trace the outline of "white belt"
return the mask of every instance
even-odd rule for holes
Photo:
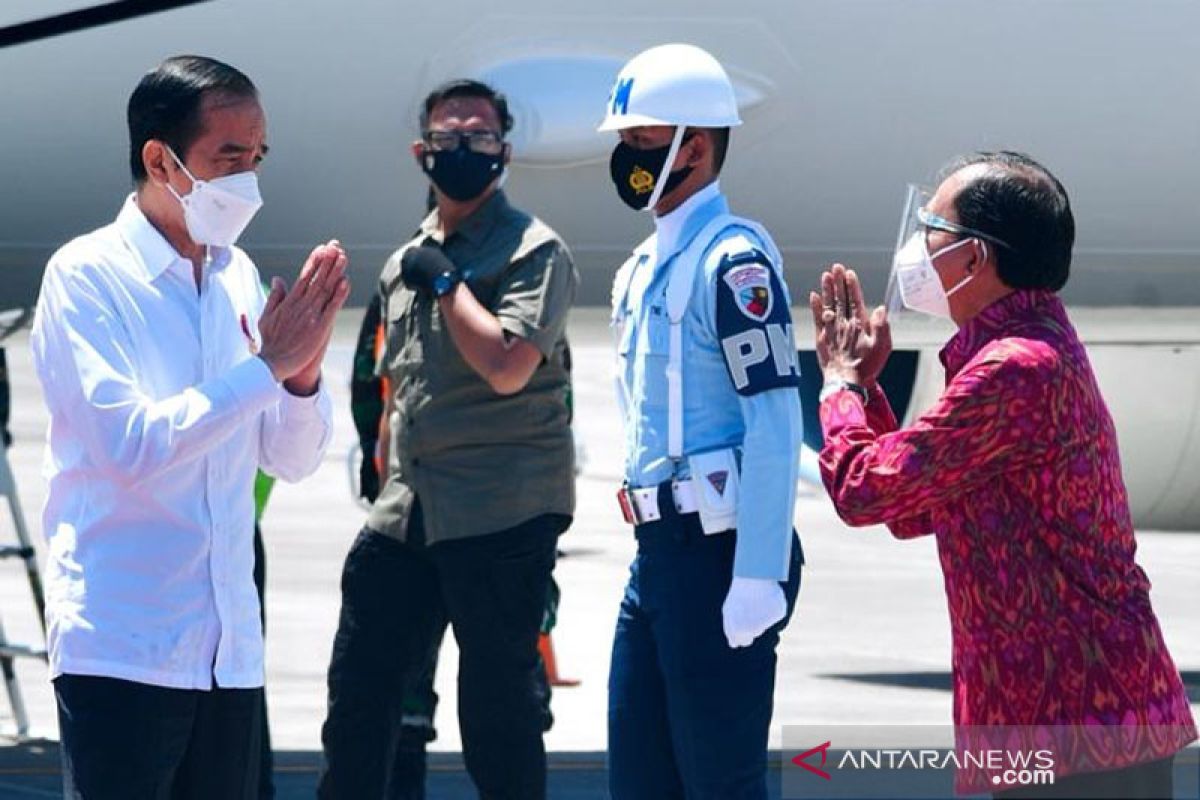
[[[622,487],[618,492],[618,499],[625,521],[630,524],[637,525],[660,520],[663,515],[658,502],[659,486],[644,488]],[[681,514],[698,512],[698,503],[692,479],[682,481],[671,481],[671,487],[676,513]]]

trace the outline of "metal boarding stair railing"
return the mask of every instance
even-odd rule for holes
[[[23,563],[44,639],[45,633],[45,604],[43,586],[34,548],[31,542],[18,496],[16,483],[8,458],[6,445],[0,441],[0,496],[6,499],[16,536],[16,545],[0,545],[0,561],[19,558]],[[30,723],[18,680],[14,662],[18,658],[31,658],[47,661],[47,650],[43,647],[9,642],[0,618],[0,669],[11,706],[17,729],[16,734],[19,739],[28,735]],[[0,312],[0,341],[27,323],[31,315],[29,309],[18,309]],[[0,381],[6,381],[0,360]]]
[[[5,449],[0,446],[0,493],[7,501],[16,532],[17,544],[0,546],[0,560],[15,558],[23,561],[33,600],[44,637],[45,631],[45,604],[42,583],[34,549],[30,541],[17,494],[16,487]],[[28,734],[30,723],[18,681],[14,662],[16,658],[34,658],[44,661],[48,658],[44,647],[9,642],[2,621],[0,621],[0,667],[16,725],[18,738],[23,738]]]

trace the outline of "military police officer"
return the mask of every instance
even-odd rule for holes
[[[792,523],[802,428],[798,389],[799,374],[780,253],[760,225],[732,215],[718,182],[732,127],[741,124],[732,86],[720,63],[699,47],[673,44],[652,48],[633,58],[619,73],[601,129],[621,134],[609,164],[618,195],[632,208],[652,211],[656,230],[619,269],[613,287],[613,324],[618,336],[618,388],[626,429],[625,483],[618,496],[627,522],[633,525],[638,547],[617,622],[609,687],[610,786],[613,798],[766,798],[766,739],[772,712],[777,642],[795,603],[803,557]]]

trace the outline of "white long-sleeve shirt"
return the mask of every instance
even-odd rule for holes
[[[253,483],[256,467],[291,482],[309,475],[317,468],[331,434],[331,404],[325,390],[304,398],[291,395],[276,382],[264,361],[254,356],[246,330],[255,336],[264,298],[257,269],[240,248],[213,248],[198,291],[192,268],[147,220],[131,195],[114,223],[67,243],[49,260],[31,335],[34,359],[50,414],[44,471],[50,485],[42,523],[48,546],[45,586],[51,675],[78,674],[112,677],[167,687],[201,689],[257,687],[263,684],[263,648],[257,596],[253,582]]]

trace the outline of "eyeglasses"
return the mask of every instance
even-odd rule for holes
[[[981,231],[954,223],[923,208],[918,208],[916,212],[917,218],[923,227],[966,236],[980,238],[998,245],[1010,250],[1014,249],[1011,245],[999,238]]]
[[[501,134],[490,130],[426,130],[423,135],[423,139],[432,149],[440,151],[456,151],[464,141],[468,150],[477,153],[495,155],[502,149],[503,141]]]

